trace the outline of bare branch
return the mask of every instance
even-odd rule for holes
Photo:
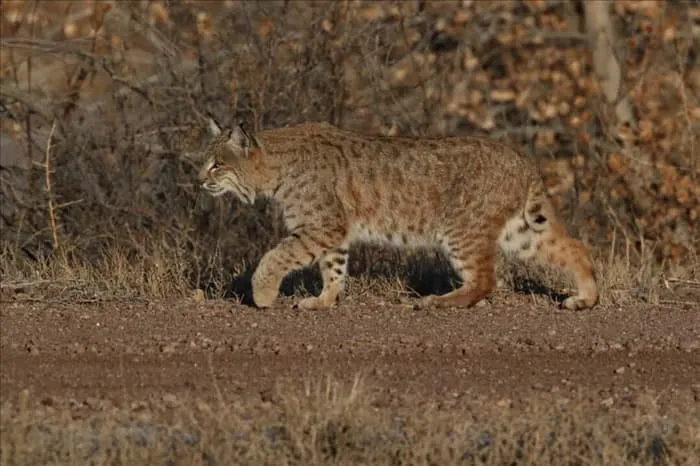
[[[53,136],[56,126],[56,122],[54,119],[47,142],[45,154],[45,160],[44,164],[46,188],[48,199],[48,209],[49,217],[53,238],[53,244],[55,249],[59,249],[60,245],[57,226],[55,209],[54,208],[52,186],[51,182],[50,155]]]
[[[56,119],[55,115],[49,103],[40,101],[27,92],[22,91],[16,87],[4,83],[0,83],[0,96],[15,100],[21,103],[33,112],[39,115],[48,122]]]
[[[131,81],[115,74],[109,59],[97,54],[78,49],[70,45],[63,45],[66,43],[45,40],[16,38],[4,38],[0,40],[0,45],[10,47],[37,50],[56,55],[69,54],[84,61],[90,66],[98,66],[113,80],[118,83],[123,85],[141,96],[152,105],[154,105],[147,91]]]

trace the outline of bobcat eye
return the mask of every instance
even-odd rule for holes
[[[210,170],[214,170],[218,169],[222,165],[221,162],[217,161],[214,161],[211,166],[210,169]]]

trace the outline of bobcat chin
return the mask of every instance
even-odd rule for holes
[[[198,175],[202,188],[217,197],[229,191],[242,202],[252,204],[259,195],[271,198],[281,206],[288,235],[278,245],[263,256],[252,278],[253,300],[258,307],[269,307],[276,300],[282,278],[293,270],[319,262],[324,286],[319,296],[306,298],[299,303],[300,308],[326,308],[334,305],[342,295],[347,272],[349,244],[356,240],[391,243],[402,246],[437,246],[443,249],[464,285],[444,295],[423,297],[423,305],[446,307],[470,307],[495,289],[495,259],[498,247],[524,260],[531,259],[561,267],[575,279],[579,293],[564,300],[563,306],[569,309],[591,308],[597,302],[598,294],[589,253],[582,242],[570,236],[556,214],[539,173],[531,160],[507,145],[493,140],[471,137],[387,137],[363,135],[340,129],[326,123],[307,123],[250,134],[241,127],[223,129],[211,119],[208,125],[213,137],[205,151],[205,162]]]

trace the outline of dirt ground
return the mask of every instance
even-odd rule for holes
[[[546,300],[512,295],[472,309],[415,310],[412,306],[373,298],[347,300],[333,311],[294,311],[289,300],[274,309],[258,310],[228,301],[198,301],[190,300],[77,303],[5,300],[1,305],[0,392],[4,401],[14,398],[25,388],[40,403],[93,403],[100,399],[118,405],[143,400],[190,396],[213,399],[264,399],[274,397],[280,387],[292,390],[329,375],[350,383],[359,374],[377,405],[400,407],[425,401],[457,405],[463,400],[487,399],[516,401],[532,395],[599,398],[602,404],[624,403],[643,391],[655,393],[661,402],[697,403],[700,399],[700,306],[693,304],[666,306],[641,305],[623,308],[600,307],[584,312],[562,311]]]

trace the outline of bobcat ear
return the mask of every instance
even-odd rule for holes
[[[217,123],[215,119],[211,117],[209,117],[208,122],[208,130],[211,136],[215,137],[219,136],[222,132],[222,130],[221,126]]]
[[[256,139],[253,137],[244,129],[242,124],[239,125],[228,131],[228,144],[231,149],[238,152],[242,152],[247,155],[253,151],[259,149],[259,145]]]
[[[227,131],[227,140],[228,144],[232,149],[241,151],[250,148],[250,139],[246,132],[242,128],[241,126],[237,126]]]

